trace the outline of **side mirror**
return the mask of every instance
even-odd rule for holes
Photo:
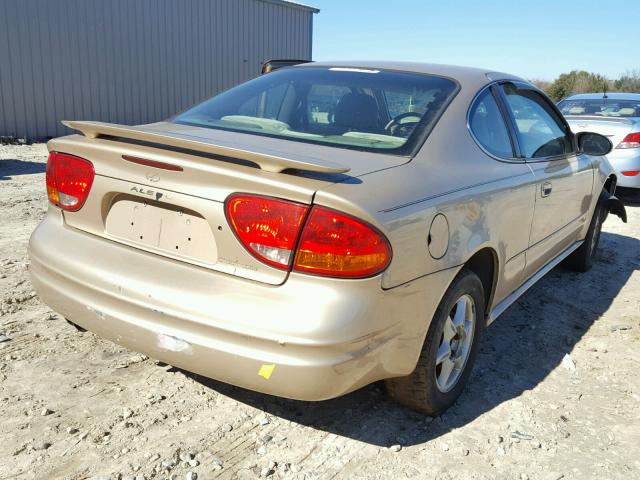
[[[611,141],[606,137],[600,134],[591,132],[581,132],[576,135],[576,138],[579,152],[592,156],[604,156],[611,152],[613,145]]]

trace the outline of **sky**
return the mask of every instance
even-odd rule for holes
[[[640,15],[640,0],[597,1],[593,0],[538,0],[534,1],[506,0],[440,0],[310,0],[303,2],[321,9],[314,17],[313,60],[403,60],[471,66],[506,72],[530,79],[554,80],[559,74],[576,69],[587,70],[614,79],[627,71],[640,68],[640,57],[637,52],[640,41],[638,22]]]

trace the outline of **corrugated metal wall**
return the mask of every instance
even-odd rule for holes
[[[165,119],[214,94],[258,75],[263,61],[272,58],[311,58],[312,17],[313,9],[275,1],[255,0],[0,0],[0,135],[33,138],[57,136],[71,132],[59,123],[63,119],[92,120],[126,124],[141,124]]]

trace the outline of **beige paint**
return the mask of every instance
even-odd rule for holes
[[[200,136],[194,135],[191,128],[180,125],[162,123],[163,129],[156,129],[152,126],[140,127],[128,127],[98,122],[62,121],[64,125],[72,129],[81,131],[86,137],[94,139],[100,136],[110,136],[130,139],[188,149],[245,160],[257,164],[262,170],[270,172],[281,172],[287,169],[296,168],[310,171],[330,173],[341,173],[348,172],[351,168],[339,165],[320,157],[310,157],[300,152],[295,159],[284,156],[278,152],[271,152],[258,142],[258,148],[250,150],[219,141],[215,143],[207,142]]]
[[[115,201],[109,210],[105,224],[105,236],[120,242],[159,253],[159,254],[191,262],[213,265],[218,262],[217,247],[214,235],[209,224],[203,217],[196,213],[177,208],[167,208],[166,204],[149,201],[142,202],[125,198]]]
[[[493,80],[514,77],[479,70],[433,65],[348,63],[343,66],[391,68],[447,75],[459,81],[461,89],[417,154],[409,158],[164,123],[135,127],[114,127],[122,134],[190,148],[190,152],[120,142],[98,135],[105,126],[91,124],[97,137],[75,135],[50,141],[49,148],[91,159],[97,173],[88,201],[80,211],[68,214],[52,206],[30,241],[33,283],[44,301],[72,321],[114,341],[177,366],[244,387],[288,397],[312,400],[331,398],[379,379],[409,374],[414,368],[431,319],[450,282],[467,261],[482,248],[492,252],[496,260],[495,286],[487,314],[493,319],[549,266],[584,238],[598,195],[612,168],[605,160],[583,156],[533,163],[501,161],[486,154],[467,131],[467,111],[475,95]],[[266,194],[308,204],[315,203],[347,212],[374,224],[390,239],[394,259],[385,273],[366,280],[336,280],[280,271],[259,262],[242,247],[225,221],[223,202],[233,191]],[[170,210],[157,214],[143,229],[159,235],[156,243],[140,243],[128,228],[134,207],[145,206]],[[179,165],[183,172],[159,170],[121,160],[123,154]],[[199,236],[193,248],[180,257],[170,246],[183,246],[187,231]],[[221,152],[265,165],[266,169],[214,157]],[[175,237],[160,238],[157,225],[174,222]],[[192,231],[178,224],[179,211],[199,224]],[[553,182],[553,194],[543,198],[540,193],[543,182]],[[306,173],[275,172],[275,166],[305,169]],[[260,375],[263,366],[274,365],[270,375]],[[434,235],[431,253],[428,240],[430,228]],[[87,122],[75,126],[87,130]]]

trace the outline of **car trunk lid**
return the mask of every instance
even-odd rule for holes
[[[190,263],[224,273],[276,285],[286,281],[287,272],[267,265],[254,258],[240,243],[228,224],[225,214],[224,201],[230,194],[238,192],[272,196],[310,205],[317,190],[337,182],[360,182],[354,174],[360,175],[405,163],[407,158],[351,151],[335,148],[310,145],[291,144],[295,142],[165,123],[139,127],[130,127],[92,122],[67,122],[68,126],[81,130],[86,136],[75,135],[52,140],[49,144],[49,150],[73,154],[91,161],[95,170],[95,179],[84,207],[76,212],[64,212],[65,222],[71,227],[177,261]]]
[[[624,139],[627,134],[632,132],[634,128],[635,120],[627,118],[613,117],[579,116],[565,116],[566,119],[574,133],[585,132],[585,131],[598,133],[607,137],[611,140],[614,148]]]

